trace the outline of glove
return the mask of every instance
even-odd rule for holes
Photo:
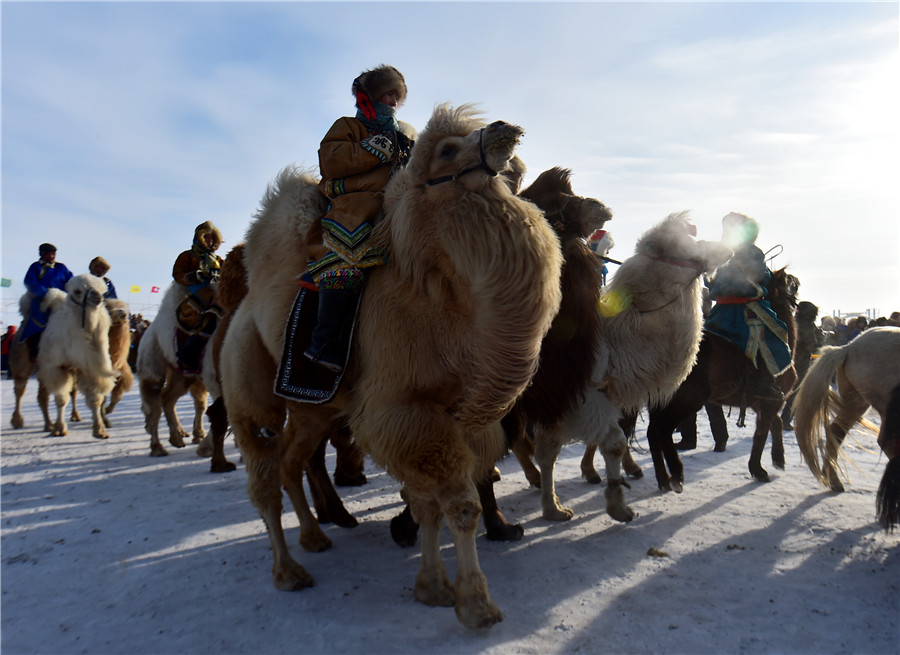
[[[209,282],[211,278],[210,274],[202,270],[198,270],[194,275],[198,283],[202,283]]]
[[[377,134],[361,141],[362,148],[375,155],[381,159],[382,163],[387,163],[391,161],[395,148],[392,138],[386,134]]]

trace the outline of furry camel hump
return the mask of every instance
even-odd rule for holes
[[[562,262],[559,241],[536,206],[512,194],[503,175],[485,175],[485,170],[502,172],[508,166],[523,130],[500,121],[486,126],[471,106],[455,108],[440,104],[420,135],[407,167],[394,175],[386,190],[386,219],[376,227],[376,238],[390,255],[384,272],[393,282],[366,292],[361,330],[383,333],[385,321],[396,324],[393,339],[439,349],[441,367],[463,387],[451,410],[459,422],[471,428],[480,428],[502,417],[535,374],[541,341],[560,305],[559,281]],[[418,368],[435,365],[433,353],[409,351],[407,375],[414,379],[431,375]],[[390,361],[375,363],[371,370],[390,371],[393,367]],[[420,325],[412,316],[432,317]]]
[[[243,259],[247,272],[248,290],[286,278],[294,278],[307,267],[308,232],[318,218],[324,214],[327,207],[327,199],[319,192],[316,178],[308,171],[289,165],[278,174],[275,181],[269,185],[258,209],[247,231]]]

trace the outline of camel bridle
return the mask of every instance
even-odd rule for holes
[[[484,127],[479,132],[479,148],[480,162],[473,166],[462,170],[454,174],[426,180],[426,184],[430,186],[434,186],[448,182],[454,181],[461,177],[480,170],[487,172],[492,177],[498,176],[499,172],[492,169],[487,163],[483,145]]]
[[[67,300],[72,302],[77,307],[81,308],[81,328],[84,329],[86,320],[86,315],[89,302],[93,305],[99,304],[99,302],[93,302],[91,299],[92,294],[97,294],[93,291],[89,291],[84,294],[82,301],[75,299],[72,294],[68,294]]]

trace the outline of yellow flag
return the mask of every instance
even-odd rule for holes
[[[137,293],[141,291],[141,287],[139,286],[133,285],[130,287],[130,291],[133,293]]]

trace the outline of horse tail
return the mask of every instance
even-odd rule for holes
[[[876,495],[876,515],[881,526],[887,533],[892,533],[895,526],[900,525],[900,456],[895,456],[888,462]]]
[[[839,399],[830,386],[838,370],[843,364],[846,358],[846,350],[840,347],[824,347],[820,352],[820,356],[810,367],[795,393],[793,405],[795,434],[800,452],[803,459],[815,477],[827,487],[827,483],[823,470],[824,461],[827,456],[823,431],[827,434],[831,418],[837,412],[834,406]]]

